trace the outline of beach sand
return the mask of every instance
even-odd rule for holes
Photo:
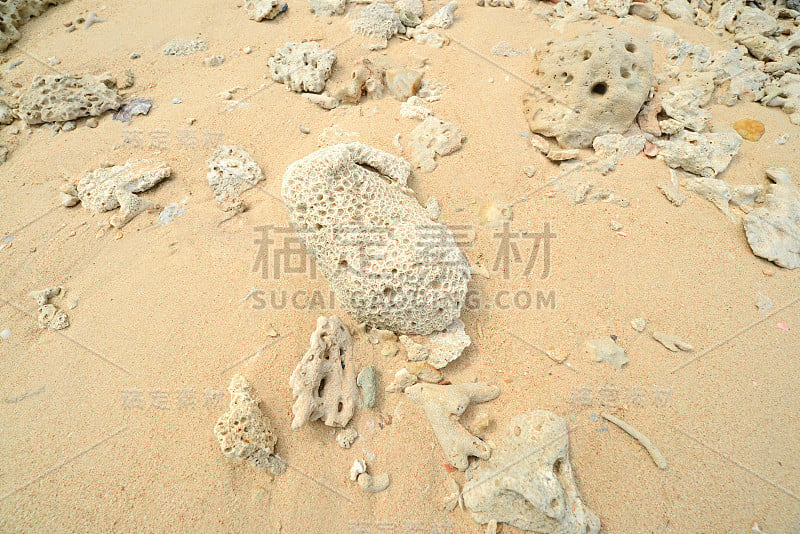
[[[368,145],[396,154],[395,133],[406,142],[417,121],[399,117],[399,102],[389,97],[327,112],[271,80],[266,60],[287,41],[315,39],[338,55],[331,85],[347,78],[355,61],[368,53],[350,32],[348,17],[317,18],[304,1],[290,0],[287,14],[256,24],[235,1],[185,0],[142,2],[72,0],[27,23],[20,41],[2,55],[7,62],[25,61],[1,77],[4,88],[27,87],[35,74],[134,71],[136,82],[127,94],[154,99],[151,112],[125,125],[104,114],[96,127],[53,134],[46,126],[0,136],[13,152],[0,168],[0,233],[14,238],[0,253],[0,326],[12,334],[0,343],[0,529],[4,532],[484,532],[466,510],[443,511],[447,476],[464,483],[463,473],[451,474],[422,409],[403,395],[382,392],[405,359],[380,355],[380,347],[359,339],[353,355],[359,366],[376,365],[380,391],[375,409],[359,408],[351,424],[362,435],[348,451],[336,445],[335,430],[316,422],[292,431],[290,375],[306,348],[318,316],[339,313],[325,278],[300,254],[290,266],[280,248],[293,234],[279,191],[287,165],[317,149],[322,130],[335,124]],[[465,234],[460,246],[469,261],[490,271],[469,283],[477,298],[461,315],[474,344],[443,371],[452,383],[481,380],[501,387],[500,399],[468,408],[463,422],[485,411],[492,421],[486,439],[497,442],[512,416],[535,409],[551,410],[568,420],[572,464],[583,499],[609,533],[690,532],[797,532],[800,527],[800,384],[797,370],[800,342],[800,275],[752,255],[742,227],[691,191],[682,207],[673,207],[656,186],[670,176],[665,162],[641,154],[621,161],[615,172],[585,178],[630,200],[628,208],[602,202],[571,205],[567,191],[550,194],[557,168],[530,145],[521,103],[532,75],[532,56],[497,57],[490,50],[501,40],[525,50],[560,34],[530,12],[462,3],[443,49],[394,38],[385,53],[404,65],[427,57],[425,77],[446,85],[440,100],[429,104],[436,116],[458,125],[468,137],[461,151],[440,158],[434,173],[417,173],[410,184],[423,206],[432,195],[443,205],[441,221]],[[58,205],[58,187],[107,161],[119,164],[137,157],[167,160],[174,175],[142,196],[161,205],[185,203],[185,212],[167,225],[156,225],[157,213],[143,213],[122,229],[101,229],[109,215]],[[290,468],[278,477],[223,456],[211,429],[228,404],[227,385],[235,372],[250,379],[278,436],[277,451]],[[800,181],[800,131],[780,109],[745,103],[730,108],[714,105],[712,126],[726,126],[743,117],[763,121],[767,130],[759,142],[746,141],[723,176],[730,184],[766,184],[765,168],[783,165]],[[227,221],[206,181],[206,161],[220,143],[243,146],[261,166],[267,179],[242,196],[249,209]],[[525,276],[533,240],[514,237],[520,256],[502,256],[502,228],[479,224],[484,206],[514,202],[511,232],[553,232],[547,273],[541,255]],[[39,330],[31,291],[55,285],[65,286],[70,328],[57,332]],[[615,335],[631,361],[621,370],[591,360],[585,340]],[[637,441],[598,416],[611,411],[643,432],[660,448],[670,466],[660,471]],[[354,459],[366,458],[371,472],[391,475],[389,490],[367,495],[348,477]],[[601,15],[597,20],[568,24],[568,35],[608,25],[646,37],[650,23],[631,16],[624,21]],[[686,39],[721,51],[731,43],[700,28],[671,20],[662,13],[656,24],[674,29]],[[173,38],[205,39],[209,50],[186,57],[164,57],[160,49]],[[677,334],[696,347],[693,353],[671,353],[650,337],[653,330]],[[62,23],[94,11],[108,21],[67,34]],[[775,308],[762,314],[755,304],[759,291],[772,298]],[[226,55],[225,64],[212,68],[202,63],[210,55]],[[265,226],[275,242],[269,250],[259,249]],[[565,364],[552,361],[542,349],[569,355]],[[641,335],[629,326],[636,316],[648,320]],[[665,61],[662,47],[652,43],[657,67]],[[229,102],[217,94],[241,86]],[[792,137],[781,147],[774,141],[786,132]],[[537,167],[531,179],[522,170]]]

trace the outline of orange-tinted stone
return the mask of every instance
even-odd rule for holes
[[[750,141],[758,141],[765,132],[765,127],[762,122],[751,119],[741,119],[733,123],[734,130],[743,138]]]

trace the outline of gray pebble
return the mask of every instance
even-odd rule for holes
[[[369,408],[374,407],[376,403],[377,385],[377,379],[374,366],[370,365],[362,369],[357,378],[357,384],[362,390],[362,396],[365,406]]]

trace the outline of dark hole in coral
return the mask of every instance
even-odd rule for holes
[[[597,95],[602,96],[607,92],[608,87],[605,82],[598,82],[593,85],[590,90],[593,95]]]

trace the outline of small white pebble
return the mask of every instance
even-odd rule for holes
[[[0,332],[0,338],[7,340],[11,336],[11,332],[10,329],[7,328],[1,331]]]
[[[300,124],[299,127],[299,131],[303,134],[309,134],[310,132],[310,130],[306,127],[304,125]]]
[[[97,127],[99,123],[97,119],[93,117],[86,120],[86,126],[90,128],[95,128]]]
[[[617,221],[615,220],[611,220],[610,225],[611,229],[614,231],[618,231],[622,229],[623,225]]]
[[[61,60],[58,58],[54,56],[49,58],[48,59],[49,64],[53,66],[57,65],[61,63]]]
[[[178,97],[176,97],[171,100],[172,104],[180,104],[182,103],[182,99]]]
[[[132,60],[140,58],[142,56],[137,52],[132,52],[129,57]]]
[[[248,46],[243,49],[243,53],[246,54],[250,54],[252,52],[252,48]]]

